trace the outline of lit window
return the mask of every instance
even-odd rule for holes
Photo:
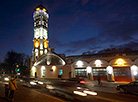
[[[35,28],[36,26],[36,21],[34,24]]]
[[[36,69],[33,65],[32,69],[32,73],[34,77],[35,75]]]
[[[47,53],[47,49],[45,49],[45,55]]]
[[[44,48],[48,48],[48,41],[45,39],[43,39],[43,42]]]
[[[43,10],[44,11],[46,12],[46,9],[44,7]]]
[[[36,8],[37,11],[41,10],[39,9],[41,8]]]
[[[43,49],[43,44],[40,44],[40,49]]]
[[[38,48],[40,43],[40,40],[39,39],[35,39],[34,42],[35,49],[36,48]]]
[[[44,21],[42,21],[42,25],[44,25]]]
[[[79,67],[82,67],[83,66],[83,62],[81,61],[77,61],[76,65]]]
[[[123,59],[120,58],[118,59],[117,60],[115,63],[120,66],[123,66],[125,62]]]
[[[63,70],[61,68],[59,71],[59,75],[62,75],[63,74]]]
[[[42,66],[41,68],[41,72],[42,76],[45,76],[46,72],[45,66]]]
[[[96,67],[101,67],[102,62],[100,60],[96,60],[95,63]]]
[[[41,21],[39,21],[39,25],[41,25]]]
[[[35,49],[35,55],[38,56],[38,49]]]
[[[52,70],[55,71],[56,70],[56,66],[52,66]]]
[[[43,51],[40,51],[40,55],[44,54],[43,53]]]
[[[48,24],[46,22],[46,27],[48,27]]]

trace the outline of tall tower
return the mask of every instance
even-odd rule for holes
[[[48,49],[48,41],[47,38],[48,40],[48,35],[47,31],[48,33],[47,27],[48,29],[48,19],[49,17],[48,12],[45,7],[41,4],[35,8],[33,13],[34,23],[34,47],[33,52],[34,62],[42,55],[47,53]]]

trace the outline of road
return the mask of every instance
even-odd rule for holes
[[[45,99],[45,98],[50,97],[49,100],[52,100],[50,99],[56,100],[55,102],[58,100],[60,102],[81,102],[79,101],[84,102],[137,102],[138,98],[137,95],[127,94],[125,94],[117,92],[110,92],[112,91],[108,92],[109,91],[104,92],[102,89],[102,87],[100,87],[98,91],[95,91],[99,94],[97,96],[93,96],[89,95],[85,97],[81,97],[74,95],[65,95],[68,93],[60,92],[55,93],[57,94],[52,94],[56,92],[52,91],[50,91],[43,87],[37,87],[31,88],[25,87],[20,84],[18,84],[18,90],[16,94],[20,91],[23,93],[20,93],[20,99],[23,94],[27,94],[29,93],[29,96],[25,98],[22,98],[21,102],[22,102],[26,99],[29,98],[27,99],[31,102],[36,102],[32,99],[30,98],[35,98],[36,95],[39,98],[40,102],[47,102],[49,101],[45,101],[49,99]],[[3,93],[4,93],[1,89],[3,89],[3,82],[0,82],[0,91],[1,91],[0,93],[0,97],[3,97]],[[95,87],[91,88],[94,90],[97,90],[98,88],[99,87],[93,88]],[[19,102],[21,101],[16,101],[15,99],[15,102]],[[33,97],[29,97],[32,95],[33,95]],[[3,101],[2,102],[6,102],[7,101]],[[75,98],[75,100],[72,99]],[[25,90],[27,91],[23,91],[24,90]],[[16,100],[16,95],[15,98]],[[25,92],[29,92],[27,93]],[[0,102],[1,102],[1,101],[0,99]],[[55,101],[51,101],[53,102]],[[108,88],[107,89],[108,91]],[[65,97],[66,96],[68,97]]]

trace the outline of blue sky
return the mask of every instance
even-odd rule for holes
[[[33,43],[33,9],[41,3],[46,7],[49,13],[50,18],[49,19],[49,26],[48,31],[49,43],[50,47],[54,48],[56,53],[64,53],[68,56],[73,55],[78,55],[84,52],[89,51],[97,52],[97,51],[113,47],[116,48],[123,47],[123,48],[127,47],[130,48],[137,49],[138,41],[138,0],[40,0],[3,0],[0,4],[0,44],[1,48],[0,53],[0,59],[2,60],[7,52],[12,49],[20,53],[25,53],[31,56],[32,55]]]

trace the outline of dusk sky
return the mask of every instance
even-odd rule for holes
[[[96,52],[103,49],[125,47],[134,49],[138,49],[138,0],[2,0],[0,4],[0,44],[1,48],[0,49],[0,62],[4,58],[5,54],[12,49],[13,50],[20,53],[25,53],[31,56],[33,47],[33,37],[34,33],[33,26],[33,11],[36,6],[38,6],[42,1],[42,5],[45,6],[49,13],[49,24],[48,28],[49,46],[55,49],[55,52],[59,54],[64,53],[68,56],[75,55],[79,55],[87,51],[92,51]]]

